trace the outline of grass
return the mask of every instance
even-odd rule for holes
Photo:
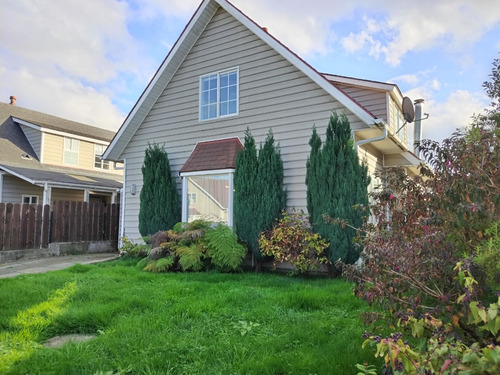
[[[294,278],[273,274],[165,273],[156,274],[140,271],[129,261],[117,261],[96,265],[76,265],[65,270],[0,280],[0,373],[13,374],[347,374],[356,373],[355,363],[373,362],[373,352],[361,349],[364,327],[359,316],[368,306],[351,295],[351,285],[340,280]],[[57,349],[44,348],[41,343],[54,336],[74,333],[97,334],[96,339],[82,343],[71,343]]]

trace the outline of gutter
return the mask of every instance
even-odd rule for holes
[[[384,121],[380,119],[376,119],[375,121],[375,125],[380,128],[383,132],[381,136],[376,137],[368,139],[364,139],[356,142],[355,141],[354,148],[357,153],[360,145],[362,145],[375,142],[377,141],[381,141],[386,139],[388,134],[387,129],[387,127]],[[352,137],[354,140],[354,135],[355,131],[352,131]]]

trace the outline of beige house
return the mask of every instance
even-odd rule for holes
[[[17,106],[15,101],[15,97],[11,97],[11,103],[0,103],[0,202],[9,203],[50,204],[55,200],[78,201],[97,201],[111,203],[116,201],[123,181],[123,170],[116,167],[115,163],[101,160],[101,156],[109,144],[114,132],[49,115]]]
[[[139,195],[142,185],[141,168],[148,142],[165,144],[173,174],[177,180],[179,193],[182,198],[182,217],[185,222],[199,216],[221,215],[215,202],[227,202],[227,217],[221,217],[222,221],[232,224],[232,178],[234,170],[234,159],[225,157],[232,154],[235,142],[222,142],[228,139],[243,139],[245,129],[249,127],[258,144],[264,140],[268,130],[272,129],[275,139],[279,142],[284,163],[284,180],[288,193],[288,206],[306,210],[306,163],[310,150],[308,142],[314,125],[323,139],[330,115],[334,111],[347,114],[360,157],[367,162],[370,172],[392,165],[405,165],[410,173],[419,163],[419,159],[410,151],[402,108],[403,96],[397,85],[320,73],[272,36],[272,31],[258,25],[226,0],[204,0],[134,107],[104,154],[104,159],[124,163],[124,186],[122,200],[121,235],[137,240],[141,237],[138,231]],[[224,188],[216,194],[211,194],[213,205],[198,206],[198,199],[204,188],[199,180],[224,181]],[[218,144],[205,157],[192,159],[199,145]],[[212,154],[210,162],[205,161]],[[226,194],[221,199],[218,194]]]

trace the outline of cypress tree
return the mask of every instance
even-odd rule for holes
[[[286,192],[283,188],[283,163],[279,149],[275,142],[273,134],[270,129],[263,145],[261,144],[257,155],[256,143],[248,128],[245,133],[244,150],[240,151],[237,157],[234,178],[234,221],[236,233],[247,245],[257,261],[257,272],[260,268],[263,258],[259,248],[258,239],[261,232],[270,229],[274,221],[281,217],[282,210],[286,208]]]
[[[167,154],[163,146],[161,147],[157,144],[148,144],[145,154],[144,162],[142,167],[143,181],[143,185],[140,194],[139,229],[142,236],[146,236],[155,233],[159,230],[167,230],[173,228],[174,225],[181,220],[181,214],[180,201],[175,180],[172,175]]]
[[[258,222],[259,232],[271,229],[274,221],[280,218],[283,210],[286,208],[286,192],[283,185],[283,176],[284,178],[283,163],[279,148],[275,143],[274,136],[270,128],[263,146],[261,143],[258,158],[258,174],[261,188],[258,215]]]
[[[307,188],[307,207],[310,215],[314,230],[322,236],[329,239],[330,243],[328,258],[333,262],[339,259],[348,263],[353,263],[358,259],[360,250],[352,243],[356,233],[354,229],[336,224],[326,223],[323,219],[323,214],[344,220],[354,227],[361,227],[364,214],[354,206],[361,204],[365,206],[368,202],[367,189],[370,180],[366,166],[360,164],[358,156],[353,147],[353,143],[349,121],[345,115],[339,116],[333,113],[328,124],[325,143],[321,146],[321,140],[314,128],[310,139],[311,151],[307,164],[306,184]]]
[[[259,182],[258,167],[258,160],[255,140],[251,134],[249,128],[245,131],[244,150],[240,150],[237,156],[233,181],[234,185],[233,208],[234,225],[236,233],[242,240],[246,242],[248,248],[259,261],[262,257],[259,250],[258,241],[259,230],[256,218],[256,214],[259,210],[260,192],[261,190]]]

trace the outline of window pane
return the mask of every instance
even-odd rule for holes
[[[209,93],[209,102],[212,103],[216,103],[217,101],[217,90],[213,89],[215,90],[210,90]]]
[[[232,86],[228,88],[229,94],[229,96],[228,94],[230,100],[236,100],[237,96],[237,91],[236,86]]]
[[[207,77],[203,78],[202,79],[202,91],[207,91],[209,88],[209,78]]]
[[[209,92],[207,91],[203,92],[202,91],[201,98],[201,104],[204,105],[208,104],[209,100]]]
[[[188,206],[188,222],[198,219],[202,219],[210,221],[227,223],[228,219],[229,185],[229,175],[203,175],[188,177],[188,188],[187,195],[183,198],[187,200]]]
[[[37,200],[37,196],[32,196],[31,198],[31,202],[32,204],[36,204],[38,203]]]
[[[220,116],[224,116],[228,114],[228,102],[225,102],[220,104]]]
[[[216,89],[217,87],[217,77],[218,76],[214,75],[210,77],[210,89]]]
[[[209,118],[216,118],[217,116],[217,104],[211,104],[209,107]]]
[[[208,106],[203,106],[201,109],[201,119],[203,120],[208,119]]]
[[[228,79],[228,74],[223,74],[222,76],[221,74],[220,83],[221,87],[223,87],[228,86],[229,78]]]
[[[233,72],[229,74],[229,85],[236,85],[237,83],[237,72]]]
[[[29,196],[25,196],[23,199],[23,203],[25,204],[29,204],[30,202],[30,198]]]
[[[220,101],[223,102],[227,101],[228,99],[228,89],[226,88],[222,88],[220,92]]]
[[[237,113],[237,101],[233,100],[235,101],[230,101],[228,105],[228,114],[233,114]]]

